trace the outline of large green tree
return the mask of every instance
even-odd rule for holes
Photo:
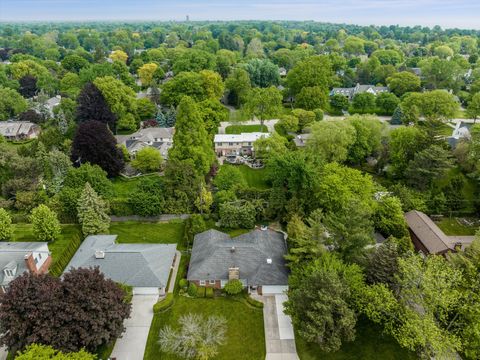
[[[79,199],[77,208],[78,220],[82,228],[82,232],[84,236],[99,234],[104,234],[108,233],[110,222],[110,218],[107,213],[108,211],[108,205],[95,191],[88,182],[87,182]]]
[[[280,115],[282,110],[282,94],[278,89],[272,86],[268,88],[255,88],[251,89],[247,96],[243,109],[248,116],[255,116],[262,122],[265,120],[274,118]]]
[[[44,241],[48,242],[56,240],[60,237],[61,231],[60,222],[58,221],[57,214],[45,205],[42,204],[37,207],[33,209],[30,217],[33,227],[33,231],[35,238],[39,241]]]
[[[288,72],[286,82],[292,94],[296,95],[304,88],[318,86],[327,91],[332,84],[334,75],[330,61],[327,56],[313,56],[299,62]]]
[[[19,114],[27,109],[27,102],[16,90],[7,88],[0,87],[0,120],[6,120],[11,118]]]

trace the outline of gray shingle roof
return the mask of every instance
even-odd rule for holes
[[[116,235],[94,235],[86,238],[70,262],[65,271],[75,268],[81,267],[86,268],[98,266],[105,276],[117,282],[126,284],[135,287],[156,287],[161,288],[166,286],[176,250],[176,244],[119,244],[115,243]],[[105,257],[98,260],[95,256],[96,251],[104,251]]]
[[[228,280],[228,269],[232,267],[239,267],[240,279],[246,279],[249,285],[288,285],[288,271],[285,265],[284,255],[286,254],[287,249],[283,234],[270,230],[254,230],[248,233],[232,238],[227,234],[214,230],[209,230],[195,236],[187,279],[192,280]],[[271,263],[267,263],[267,259],[272,259]]]

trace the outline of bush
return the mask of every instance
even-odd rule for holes
[[[214,288],[212,287],[208,287],[206,288],[205,297],[208,298],[213,298],[214,296]]]
[[[235,295],[240,293],[243,289],[243,285],[241,281],[234,279],[236,280],[232,280],[228,281],[224,288],[224,290],[227,294],[231,295]]]
[[[264,304],[260,301],[256,300],[249,296],[246,296],[246,299],[247,303],[254,307],[259,308],[263,308],[264,306]]]
[[[179,280],[179,284],[180,288],[186,289],[188,286],[188,280],[184,278],[183,278]]]
[[[194,297],[198,296],[197,295],[197,287],[194,283],[190,283],[188,287],[188,291],[187,291],[189,296]]]
[[[49,270],[49,273],[54,276],[60,276],[63,272],[65,268],[68,264],[79,247],[81,243],[80,235],[76,235],[72,237],[72,238],[69,244],[57,259],[53,263]]]
[[[133,287],[129,285],[121,283],[118,283],[118,285],[125,293],[124,301],[127,303],[131,303],[133,296]]]
[[[314,109],[313,111],[315,114],[315,121],[319,121],[323,120],[324,116],[324,111],[321,109]]]
[[[202,287],[198,287],[197,292],[197,298],[204,298],[205,296],[206,291],[206,287],[200,286]]]
[[[174,297],[173,293],[167,293],[165,297],[165,298],[153,305],[153,310],[154,314],[160,313],[169,308],[173,305]]]

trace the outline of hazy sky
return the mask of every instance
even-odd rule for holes
[[[480,29],[480,0],[307,0],[301,0],[297,2],[292,0],[133,0],[0,0],[0,21],[40,20],[184,20],[187,13],[191,20],[246,20],[250,19],[291,20],[313,20],[325,22],[364,24],[390,24],[452,27]]]

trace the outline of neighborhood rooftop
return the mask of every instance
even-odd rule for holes
[[[217,143],[240,142],[254,142],[259,139],[263,137],[269,137],[271,133],[253,132],[252,133],[230,134],[216,134],[214,138],[214,142]]]
[[[85,239],[65,270],[68,271],[72,268],[86,268],[99,266],[100,270],[107,277],[117,282],[126,284],[135,287],[149,287],[164,288],[167,284],[170,271],[175,255],[176,248],[176,244],[117,244],[115,241],[118,235],[92,235]]]

